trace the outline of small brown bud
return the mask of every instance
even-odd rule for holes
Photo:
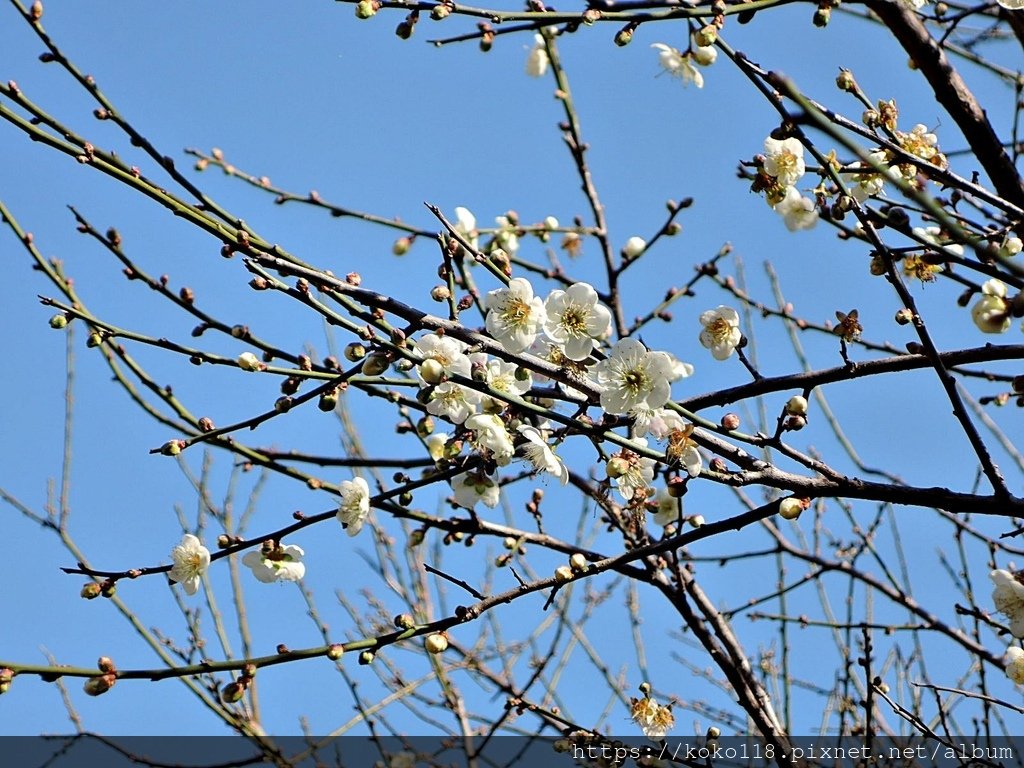
[[[737,429],[741,423],[740,417],[735,413],[730,412],[723,416],[720,423],[723,428],[731,431]]]

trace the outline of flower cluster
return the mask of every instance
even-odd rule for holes
[[[717,60],[717,49],[711,44],[701,45],[696,36],[692,36],[689,50],[682,51],[662,43],[656,43],[650,46],[658,51],[659,63],[665,72],[681,80],[684,85],[694,84],[698,88],[703,88],[704,82],[703,76],[698,67],[709,67]]]
[[[813,228],[819,219],[814,199],[802,195],[796,186],[806,171],[802,143],[795,138],[776,139],[768,136],[764,144],[764,154],[753,187],[754,191],[765,193],[767,202],[783,219],[785,225],[790,232]]]
[[[631,698],[631,719],[640,726],[647,738],[653,741],[661,741],[675,724],[674,716],[671,710],[671,706],[658,704],[653,698],[646,696],[642,698]]]
[[[597,292],[587,283],[577,283],[564,290],[552,290],[544,301],[534,295],[533,285],[524,278],[513,278],[505,287],[489,292],[484,303],[487,310],[486,325],[488,333],[510,353],[517,354],[529,348],[542,334],[570,360],[579,361],[588,358],[599,340],[609,333],[611,321],[610,311],[600,303]]]

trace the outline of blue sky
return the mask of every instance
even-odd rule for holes
[[[333,3],[51,3],[43,20],[54,39],[153,143],[186,167],[185,147],[222,148],[231,163],[297,193],[315,189],[328,201],[436,229],[424,202],[448,211],[467,205],[483,225],[512,208],[528,223],[553,215],[566,222],[588,210],[556,126],[562,117],[551,82],[523,74],[530,35],[502,36],[486,56],[473,43],[434,48],[423,41],[472,28],[465,20],[421,21],[411,42],[395,38],[396,12],[357,22],[350,6]],[[758,153],[778,118],[724,58],[705,72],[706,87],[687,89],[660,71],[651,42],[685,45],[685,28],[670,24],[640,30],[626,49],[613,46],[614,26],[600,25],[559,40],[615,244],[657,231],[668,198],[695,197],[694,206],[680,216],[683,235],[660,242],[626,284],[627,316],[642,313],[670,286],[682,284],[728,240],[744,263],[752,294],[771,299],[762,264],[770,259],[799,315],[818,322],[857,306],[870,339],[903,345],[912,335],[890,322],[899,302],[880,280],[868,276],[864,248],[839,243],[827,227],[793,235],[735,173],[737,163]],[[277,296],[252,294],[240,262],[220,259],[218,245],[158,207],[2,124],[0,195],[45,254],[61,258],[94,312],[118,325],[188,341],[193,323],[160,305],[142,285],[126,283],[107,254],[76,232],[68,203],[100,227],[117,226],[128,252],[149,270],[195,290],[198,300],[290,349],[327,348],[321,323]],[[98,567],[121,568],[165,562],[181,531],[175,508],[194,521],[197,497],[173,461],[147,453],[174,435],[141,414],[119,391],[77,327],[71,531]],[[0,418],[0,486],[36,510],[46,505],[48,479],[59,475],[63,441],[64,335],[52,331],[35,296],[54,292],[6,230],[0,244],[6,279],[0,285],[9,356],[0,388],[6,406]],[[832,84],[839,66],[851,67],[869,95],[899,100],[905,128],[919,121],[936,130],[944,149],[963,146],[954,127],[875,26],[837,13],[827,31],[811,27],[809,8],[796,5],[761,14],[745,28],[730,22],[723,35],[753,60],[791,75],[813,96],[859,116],[861,108]],[[0,658],[42,662],[42,647],[65,663],[84,664],[110,654],[122,668],[156,664],[107,603],[78,598],[79,580],[57,571],[72,561],[51,536],[3,507],[9,575]],[[970,489],[976,467],[933,377],[924,373],[829,390],[830,402],[867,464],[899,471],[912,483]],[[274,206],[270,196],[210,171],[192,178],[269,240],[338,275],[357,269],[364,285],[425,307],[437,262],[433,243],[420,241],[402,261],[390,255],[394,233],[294,205]],[[0,76],[103,147],[132,152],[114,127],[91,118],[94,105],[57,66],[38,62],[41,44],[11,8],[0,9]],[[86,727],[108,733],[221,733],[223,726],[192,703],[180,684],[121,683],[111,695],[88,700],[69,682]],[[144,348],[137,357],[186,401],[221,425],[266,408],[276,395],[276,382],[203,367],[199,375],[184,361]],[[268,727],[297,733],[302,712],[319,733],[345,722],[353,711],[342,679],[325,683],[325,663],[314,661],[260,673]],[[695,299],[676,303],[673,322],[645,332],[645,342],[696,364],[697,374],[674,388],[679,398],[748,380],[738,361],[717,364],[697,342],[699,313],[729,298],[705,284]],[[327,525],[301,538],[324,615],[344,638],[347,619],[331,595],[375,583],[357,553],[369,540],[350,540]],[[294,589],[249,583],[248,592],[259,650],[320,644]],[[54,686],[21,677],[0,703],[0,733],[60,732],[70,728]],[[914,288],[942,349],[985,343],[948,285]],[[667,659],[681,650],[655,594],[645,594],[645,632],[652,654],[667,664],[659,689],[690,697],[691,674]],[[263,492],[252,531],[279,528],[294,508],[315,513],[331,507],[330,497],[272,478]],[[337,423],[303,413],[245,437],[255,443],[338,450]],[[143,622],[183,636],[173,601],[161,578],[122,584],[120,595],[143,610]],[[794,357],[777,325],[755,326],[762,372],[772,375],[797,370]],[[640,682],[626,627],[598,641],[611,669],[624,671],[631,690]],[[935,541],[919,528],[928,510],[902,509],[909,557],[935,569]],[[371,455],[409,450],[389,430],[394,417],[370,404],[365,438]],[[1014,95],[988,75],[968,73],[996,126],[1005,127]],[[733,566],[720,581],[706,565],[715,599],[735,602],[737,590],[775,578],[753,567]],[[711,521],[740,511],[731,493],[702,483],[686,500]],[[806,337],[813,367],[840,364],[833,339]],[[578,500],[547,488],[567,516],[555,524],[571,537],[580,514]],[[218,454],[210,480],[215,499],[226,494],[231,458]],[[954,599],[948,583],[922,580],[922,589],[948,612]],[[813,421],[804,441],[838,455],[824,426]],[[1020,433],[1020,415],[1008,408],[998,414],[1008,434]],[[797,733],[816,728],[820,711],[806,710],[794,724]],[[987,596],[985,553],[979,550],[971,565]],[[605,702],[577,701],[580,719],[598,716]],[[597,264],[593,247],[575,268],[584,280]],[[820,638],[793,637],[794,653],[810,653]],[[242,508],[255,477],[240,476],[236,505]],[[223,569],[213,577],[223,606],[230,600]],[[511,613],[512,621],[536,621],[538,605]],[[209,347],[233,356],[242,348],[209,337]],[[580,662],[581,683],[564,683],[571,692],[594,683]],[[353,663],[349,672],[371,690],[375,682]],[[751,634],[750,652],[776,636]],[[1006,464],[1012,488],[1020,492],[1020,473]],[[538,573],[558,563],[537,553]],[[765,406],[773,414],[786,399],[779,395]],[[715,541],[705,554],[732,550]],[[522,523],[521,503],[508,509]],[[397,728],[416,728],[398,714]]]

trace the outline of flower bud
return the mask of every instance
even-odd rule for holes
[[[181,440],[169,440],[160,449],[160,454],[167,456],[176,456],[180,454],[185,444],[185,442]]]
[[[344,354],[346,359],[350,362],[357,362],[365,358],[367,351],[366,347],[362,344],[358,342],[353,342],[345,346]]]
[[[449,647],[449,641],[444,633],[435,633],[429,635],[425,638],[424,645],[428,653],[436,655],[444,652]]]
[[[413,616],[408,613],[404,613],[395,616],[393,622],[396,627],[400,629],[412,629],[415,625],[415,621]]]
[[[57,330],[64,329],[68,324],[68,319],[66,315],[62,313],[59,313],[50,318],[49,323],[50,327]]]
[[[329,646],[326,656],[333,661],[339,660],[344,655],[344,645],[337,643]]]
[[[370,664],[374,661],[375,657],[375,653],[370,650],[365,650],[360,653],[358,660],[358,663],[365,666]]]
[[[792,415],[786,419],[784,426],[785,429],[791,431],[798,431],[802,429],[806,426],[807,422],[806,418],[804,416]]]
[[[618,31],[614,38],[614,43],[621,48],[627,45],[632,41],[635,28],[633,24],[629,24]]]
[[[806,416],[808,409],[808,403],[805,397],[799,395],[795,395],[789,399],[785,408],[787,414],[798,416]]]
[[[576,552],[570,557],[569,564],[572,571],[579,572],[583,572],[587,570],[588,566],[588,562],[585,556],[581,553]]]
[[[338,390],[335,388],[321,395],[318,402],[318,408],[324,412],[332,412],[337,405],[339,398]]]
[[[633,236],[627,240],[623,248],[623,255],[628,259],[636,259],[645,249],[647,244],[645,240],[637,236]]]
[[[223,703],[228,704],[235,704],[243,699],[245,691],[245,687],[237,681],[228,684],[221,690],[220,697]]]
[[[572,569],[568,566],[560,566],[554,571],[554,576],[557,582],[561,583],[565,583],[570,581],[574,578]]]
[[[84,684],[83,688],[85,693],[90,696],[98,696],[110,690],[116,681],[116,677],[112,674],[105,674],[105,675],[88,678]]]
[[[855,92],[857,88],[856,82],[850,70],[842,69],[836,79],[836,85],[841,91],[848,92]]]
[[[789,497],[779,501],[779,514],[785,519],[790,520],[794,520],[798,518],[805,508],[804,504],[801,500],[794,497]]]
[[[390,361],[387,355],[381,352],[373,352],[364,359],[361,370],[362,374],[368,376],[378,376],[387,371],[390,364]]]
[[[79,595],[84,599],[91,600],[99,597],[102,591],[101,585],[95,582],[87,582],[82,588]]]
[[[404,256],[410,249],[412,241],[409,237],[400,237],[392,244],[392,253],[396,256]]]
[[[103,656],[98,659],[97,664],[98,669],[105,674],[116,672],[116,666],[110,657]]]
[[[741,421],[738,415],[730,412],[723,416],[720,423],[723,428],[731,431],[737,429],[740,425]]]
[[[440,362],[432,358],[428,358],[421,363],[420,368],[420,374],[424,381],[430,384],[438,384],[444,379],[444,368]]]
[[[718,35],[718,28],[712,24],[708,24],[694,34],[694,42],[701,47],[705,47],[713,45],[717,39]]]
[[[238,366],[244,371],[251,372],[260,371],[262,364],[256,355],[250,352],[246,352],[239,355],[237,359]]]
[[[360,2],[356,5],[355,14],[358,19],[368,19],[377,13],[379,7],[376,0],[360,0]]]
[[[704,516],[697,514],[699,515],[694,515],[689,518],[688,521],[691,526],[696,529],[702,527],[706,522]]]
[[[831,8],[827,7],[819,7],[815,12],[813,19],[813,24],[819,28],[823,28],[827,26],[830,20],[831,14]]]
[[[721,736],[721,732],[718,727],[712,726],[707,730],[706,735],[706,739],[710,741],[717,740]]]
[[[446,286],[440,284],[433,287],[430,292],[431,299],[438,303],[449,300],[451,297],[450,289]]]
[[[609,478],[614,479],[621,477],[629,471],[630,467],[628,460],[620,456],[614,456],[606,463],[606,471]]]
[[[86,343],[88,348],[93,348],[98,347],[102,343],[103,339],[101,335],[98,332],[94,331],[88,335]]]

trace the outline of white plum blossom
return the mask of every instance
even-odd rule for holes
[[[430,400],[427,404],[427,410],[430,414],[448,419],[455,424],[461,424],[476,411],[481,399],[481,394],[475,390],[450,382],[443,382],[433,389]]]
[[[471,245],[474,250],[478,250],[478,239],[477,222],[475,216],[466,207],[455,207],[456,220],[454,224],[454,229]],[[474,264],[474,261],[470,261],[469,264]]]
[[[875,150],[867,155],[869,163],[858,162],[851,166],[851,172],[844,174],[848,179],[849,192],[859,203],[863,203],[870,197],[881,193],[886,180],[900,177],[899,168],[888,165],[888,158],[885,152],[881,150]],[[877,171],[875,167],[887,168],[884,174]]]
[[[721,304],[717,309],[705,311],[700,317],[700,322],[703,328],[699,338],[702,345],[710,350],[715,360],[724,360],[730,357],[743,337],[739,327],[739,314],[733,309]]]
[[[478,449],[487,449],[498,464],[503,466],[508,464],[514,452],[514,445],[503,421],[495,414],[476,414],[466,419],[464,426],[474,432],[473,445]]]
[[[444,455],[446,446],[451,437],[448,433],[433,433],[424,439],[430,458],[436,461],[440,460]]]
[[[631,410],[627,414],[634,419],[633,429],[636,436],[643,437],[649,434],[659,440],[666,438],[674,430],[682,429],[685,423],[680,415],[674,411],[663,408],[651,408],[644,402]]]
[[[814,201],[810,198],[802,196],[795,187],[787,187],[784,198],[773,207],[783,218],[784,224],[789,231],[793,232],[812,228],[817,224],[818,216]]]
[[[269,552],[262,549],[249,552],[242,559],[242,563],[251,569],[256,579],[263,583],[271,583],[275,581],[297,581],[303,578],[305,571],[305,566],[302,560],[305,552],[299,547],[294,545],[278,546]]]
[[[654,476],[655,460],[638,454],[628,450],[623,450],[612,457],[611,462],[618,462],[618,471],[613,479],[619,494],[627,502],[631,501],[638,492],[646,492]],[[629,442],[643,448],[647,447],[647,440],[643,438],[636,438]]]
[[[694,430],[693,425],[687,424],[680,428],[673,430],[669,435],[669,443],[667,451],[668,456],[678,462],[686,471],[690,477],[697,477],[702,469],[702,458],[691,436]]]
[[[437,365],[422,364],[416,368],[423,381],[435,385],[444,377],[455,375],[470,377],[471,365],[469,357],[465,354],[466,344],[448,335],[440,336],[434,333],[428,333],[419,338],[414,349],[414,354],[426,363],[433,360]]]
[[[453,489],[456,503],[463,507],[472,510],[478,502],[483,502],[487,507],[492,508],[497,507],[500,497],[500,489],[494,480],[482,472],[473,472],[457,476],[450,481]]]
[[[644,734],[649,740],[657,742],[662,740],[675,723],[670,706],[660,706],[651,698],[646,698],[641,699],[631,698],[631,718],[642,730]]]
[[[676,523],[680,520],[682,509],[682,503],[681,499],[674,497],[668,492],[667,488],[660,488],[655,499],[656,507],[653,517],[655,523],[663,527]]]
[[[181,584],[187,595],[195,595],[198,589],[202,575],[206,572],[210,564],[210,552],[194,534],[185,534],[179,544],[173,547],[171,554],[173,565],[169,573],[170,581]]]
[[[534,35],[534,44],[529,52],[526,63],[526,72],[528,76],[540,78],[546,73],[550,62],[548,54],[546,49],[544,37],[540,34]]]
[[[369,488],[367,483],[362,477],[357,477],[350,481],[346,480],[339,483],[339,492],[341,499],[336,517],[344,527],[349,536],[356,536],[361,530],[370,510],[369,497]]]
[[[532,285],[524,278],[512,278],[506,287],[489,292],[485,301],[485,306],[488,311],[486,318],[486,330],[508,353],[517,354],[527,349],[536,339],[546,319],[543,301],[539,297],[535,297]]]
[[[1009,646],[1004,656],[1004,664],[1007,677],[1015,683],[1019,685],[1024,683],[1024,649],[1018,646]]]
[[[1024,585],[1017,578],[1020,572],[1016,573],[1001,569],[990,572],[990,577],[995,585],[992,597],[996,610],[1006,616],[1010,622],[1010,630],[1013,636],[1019,638],[1024,638]]]
[[[763,165],[764,171],[767,175],[774,177],[781,186],[786,187],[794,186],[805,173],[805,165],[803,157],[803,146],[797,138],[788,138],[780,140],[769,137],[765,140],[764,147],[765,160]]]
[[[679,360],[676,356],[671,353],[665,353],[669,356],[671,367],[671,371],[669,377],[669,382],[672,383],[692,375],[694,371],[694,365]]]
[[[946,160],[938,150],[936,134],[929,132],[925,124],[916,124],[910,132],[896,131],[896,137],[903,150],[920,158],[936,166],[942,167],[946,165]],[[911,163],[902,163],[897,166],[901,174],[908,180],[913,180],[917,174],[917,167]]]
[[[601,393],[601,406],[610,414],[624,414],[643,403],[652,408],[659,408],[668,401],[670,394],[669,378],[672,371],[672,361],[666,353],[649,351],[638,339],[626,338],[618,341],[608,357],[593,367]]]
[[[569,479],[569,472],[563,461],[557,456],[547,443],[542,433],[537,428],[530,425],[520,425],[517,430],[527,441],[520,446],[526,457],[538,471],[546,472],[558,478],[561,484],[565,485]]]
[[[698,88],[702,88],[704,83],[703,76],[694,66],[690,55],[663,43],[656,43],[651,46],[659,51],[659,63],[664,70],[672,76],[680,79],[685,86],[692,82]]]
[[[973,306],[971,312],[973,321],[982,332],[992,334],[1004,333],[1008,330],[1012,322],[1010,303],[1007,299],[1007,286],[999,280],[994,278],[986,281],[982,286],[982,295],[978,302]]]
[[[951,243],[943,235],[941,228],[937,226],[930,226],[928,227],[916,227],[912,228],[912,233],[920,239],[929,244],[936,246],[938,250],[960,257],[964,255],[964,250],[963,246],[957,243]]]
[[[548,337],[557,343],[570,360],[579,361],[586,359],[597,344],[596,340],[606,334],[611,324],[611,313],[606,307],[600,304],[596,290],[589,283],[574,283],[566,290],[552,290],[545,302],[546,321],[544,327]]]
[[[518,235],[515,226],[507,216],[499,216],[495,219],[497,226],[497,231],[495,234],[495,241],[499,249],[503,250],[510,256],[514,256],[519,247]]]
[[[482,369],[485,375],[485,381],[489,388],[500,393],[521,397],[527,393],[532,385],[532,374],[528,369],[520,368],[514,363],[494,358],[489,360],[486,353],[474,353],[468,357],[473,367]],[[504,409],[506,403],[497,399],[484,395],[482,401],[484,410],[495,412],[499,412]]]

